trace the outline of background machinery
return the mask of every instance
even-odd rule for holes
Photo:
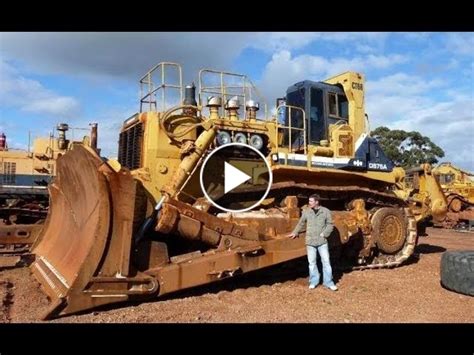
[[[448,214],[444,225],[448,227],[454,227],[458,229],[468,229],[474,231],[474,174],[461,169],[448,162],[443,162],[432,170],[441,185],[443,191],[446,196],[448,205]]]
[[[364,107],[364,78],[360,73],[347,72],[322,82],[303,81],[289,87],[285,98],[280,99],[275,118],[259,112],[258,93],[246,76],[205,69],[200,71],[197,101],[194,86],[183,88],[180,65],[173,63],[159,63],[140,80],[142,92],[139,112],[124,122],[119,139],[118,161],[104,159],[87,146],[76,145],[58,161],[57,176],[50,185],[51,206],[41,240],[34,250],[37,258],[30,268],[52,301],[45,318],[64,315],[106,304],[147,297],[153,297],[233,276],[300,257],[306,254],[304,238],[288,239],[288,234],[298,221],[301,209],[310,194],[318,192],[324,205],[332,210],[336,228],[329,240],[333,261],[359,268],[393,267],[401,264],[411,256],[417,242],[417,222],[425,217],[410,199],[415,197],[405,186],[405,172],[387,159],[376,140],[369,137]],[[262,152],[271,167],[273,180],[269,193],[259,207],[245,212],[222,212],[205,199],[199,183],[200,168],[206,156],[216,148],[230,142],[247,143]],[[252,177],[253,184],[244,184],[224,195],[217,179],[213,197],[223,207],[243,209],[253,204],[269,179],[268,171],[255,163],[257,157],[236,147],[225,157],[226,161],[247,171]],[[179,106],[165,110],[165,90],[176,89]],[[173,71],[178,79],[172,83],[166,81],[168,71]],[[244,103],[246,111],[239,113]]]

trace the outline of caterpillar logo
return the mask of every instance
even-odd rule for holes
[[[352,89],[359,90],[363,90],[363,84],[361,83],[353,82],[352,85]]]

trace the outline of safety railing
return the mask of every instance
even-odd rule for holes
[[[301,152],[303,149],[303,153],[307,155],[306,132],[306,121],[305,112],[302,108],[284,104],[278,106],[276,110],[277,123],[276,127],[277,145],[277,150],[280,148],[288,148],[288,153]],[[299,119],[302,120],[302,127],[293,127],[293,121]],[[302,112],[299,118],[296,113],[296,112]],[[286,121],[288,125],[284,125]]]
[[[179,64],[171,62],[160,62],[147,72],[140,80],[140,112],[143,112],[147,107],[147,111],[157,111],[157,96],[161,93],[161,105],[160,110],[164,111],[171,105],[167,104],[166,90],[171,89],[178,90],[179,98],[179,104],[181,104],[183,100],[182,68]],[[167,68],[175,68],[178,78],[178,83],[170,83],[166,81]],[[157,75],[159,78],[159,86],[154,79]]]
[[[261,105],[263,105],[263,119],[267,119],[267,105],[265,100],[256,87],[246,75],[210,69],[201,69],[199,72],[199,88],[198,95],[199,105],[203,105],[203,100],[208,99],[203,95],[210,96],[215,95],[221,97],[224,105],[228,99],[237,96],[241,102],[245,111],[245,103],[249,100],[255,100]],[[219,110],[220,116],[224,116],[223,106]],[[258,115],[256,119],[261,119],[262,115]],[[245,112],[245,119],[246,119],[247,112]]]

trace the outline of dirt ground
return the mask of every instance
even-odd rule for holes
[[[222,322],[229,323],[250,322],[254,323],[267,322],[308,322],[312,323],[327,322],[343,323],[364,322],[409,322],[474,323],[474,297],[463,295],[444,289],[440,284],[440,257],[445,250],[474,250],[474,235],[470,233],[461,233],[442,229],[428,228],[426,237],[420,237],[415,256],[408,264],[394,269],[380,270],[353,271],[341,274],[336,272],[334,276],[340,291],[334,292],[320,286],[310,291],[307,286],[307,264],[304,258],[288,263],[213,284],[179,292],[152,302],[115,305],[81,314],[54,320],[50,323],[88,323],[185,322]],[[0,322],[24,323],[39,322],[48,305],[48,298],[39,290],[39,285],[30,274],[28,267],[0,271],[0,297],[2,304]]]

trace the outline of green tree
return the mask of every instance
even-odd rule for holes
[[[437,164],[438,158],[442,158],[446,155],[441,148],[431,141],[429,137],[423,136],[417,131],[407,132],[403,130],[391,130],[387,127],[381,126],[371,132],[371,136],[378,141],[386,155],[396,164],[405,168],[413,167],[424,163]]]

